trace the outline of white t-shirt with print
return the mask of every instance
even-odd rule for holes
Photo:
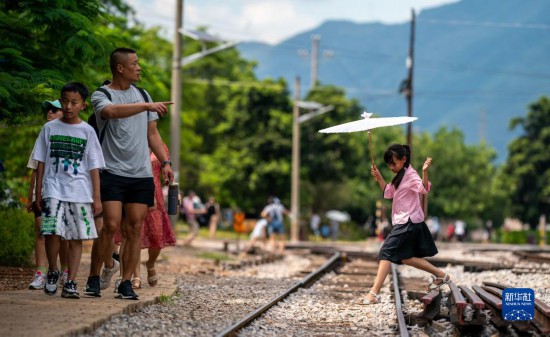
[[[93,199],[92,185],[90,170],[104,168],[105,164],[98,138],[93,128],[85,122],[74,124],[67,124],[59,119],[45,123],[35,144],[33,159],[45,163],[42,192],[42,198],[53,198],[63,201],[85,203],[91,203]]]

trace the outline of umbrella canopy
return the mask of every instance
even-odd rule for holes
[[[370,134],[372,129],[376,128],[399,125],[409,123],[415,121],[418,117],[394,117],[374,118],[370,118],[372,113],[363,112],[361,120],[346,123],[320,130],[319,133],[346,133],[362,131],[366,131],[368,132],[371,157],[371,162],[374,167],[374,161],[372,149],[372,143]]]
[[[325,214],[328,219],[338,222],[346,222],[350,220],[350,217],[348,213],[342,212],[338,210],[329,210],[331,211],[327,211],[326,214]]]
[[[417,120],[417,117],[396,117],[374,118],[370,118],[371,114],[365,113],[361,116],[365,116],[363,119],[334,126],[318,131],[321,133],[346,133],[362,131],[367,131],[371,130],[375,128],[405,124],[413,121]]]

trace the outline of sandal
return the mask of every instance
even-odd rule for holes
[[[134,277],[131,282],[132,282],[132,288],[135,289],[141,289],[141,281],[140,277]]]
[[[377,294],[371,290],[370,292],[369,290],[369,294],[373,296],[375,298],[372,301],[365,297],[364,299],[360,299],[357,303],[356,301],[357,304],[366,305],[370,305],[377,304],[381,302],[381,295]]]
[[[152,268],[148,268],[147,266],[147,274],[148,274],[147,278],[148,284],[152,287],[156,286],[158,282],[158,275],[157,275],[154,267]],[[154,275],[150,275],[153,273],[154,273]]]
[[[429,284],[428,292],[439,289],[442,286],[451,282],[451,280],[450,276],[446,273],[443,277],[438,277],[432,276],[432,283]],[[441,282],[439,283],[434,283],[439,280]]]

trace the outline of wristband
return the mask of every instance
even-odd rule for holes
[[[172,164],[170,160],[165,160],[167,161],[163,161],[162,164],[162,168],[164,168],[164,166],[168,164],[171,165]]]

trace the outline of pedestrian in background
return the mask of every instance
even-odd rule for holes
[[[176,242],[175,237],[167,211],[163,195],[161,178],[162,174],[162,164],[152,151],[150,155],[151,160],[155,187],[155,203],[153,207],[149,208],[142,227],[141,240],[141,249],[148,249],[148,259],[145,264],[147,271],[147,281],[149,286],[153,287],[157,285],[159,277],[155,269],[155,265],[162,249],[168,246],[174,246]],[[140,266],[139,262],[135,268],[132,283],[133,288],[141,288]],[[167,155],[169,156],[168,148],[163,144]]]
[[[321,234],[320,229],[321,222],[321,218],[317,211],[314,209],[313,208],[310,220],[310,227],[312,232],[316,238],[319,238]]]
[[[28,199],[26,208],[29,213],[34,213],[35,221],[35,242],[34,246],[35,256],[35,264],[36,270],[33,279],[29,285],[29,288],[34,290],[43,289],[46,282],[47,266],[47,260],[45,246],[45,238],[40,233],[40,229],[42,218],[41,212],[36,204],[36,184],[38,161],[33,159],[35,148],[34,146],[26,167],[32,170],[29,187]],[[51,101],[47,100],[41,103],[42,111],[45,115],[47,122],[60,118],[63,114],[59,100]],[[68,241],[62,240],[60,244],[59,257],[62,272],[61,279],[61,285],[67,281],[68,273]]]
[[[186,221],[189,226],[189,233],[184,241],[183,246],[189,246],[198,234],[199,230],[199,224],[197,220],[197,215],[205,214],[206,211],[201,205],[200,199],[193,190],[189,190],[187,196],[183,198],[182,203],[186,217]]]
[[[262,210],[261,215],[268,220],[268,231],[271,251],[273,252],[277,251],[280,256],[284,254],[285,237],[285,233],[283,219],[283,215],[286,215],[290,217],[290,214],[286,208],[282,204],[279,198],[273,196],[268,202],[270,203]]]
[[[219,204],[215,202],[215,198],[212,196],[210,196],[207,203],[205,205],[208,222],[209,230],[209,238],[214,240],[221,214]]]

